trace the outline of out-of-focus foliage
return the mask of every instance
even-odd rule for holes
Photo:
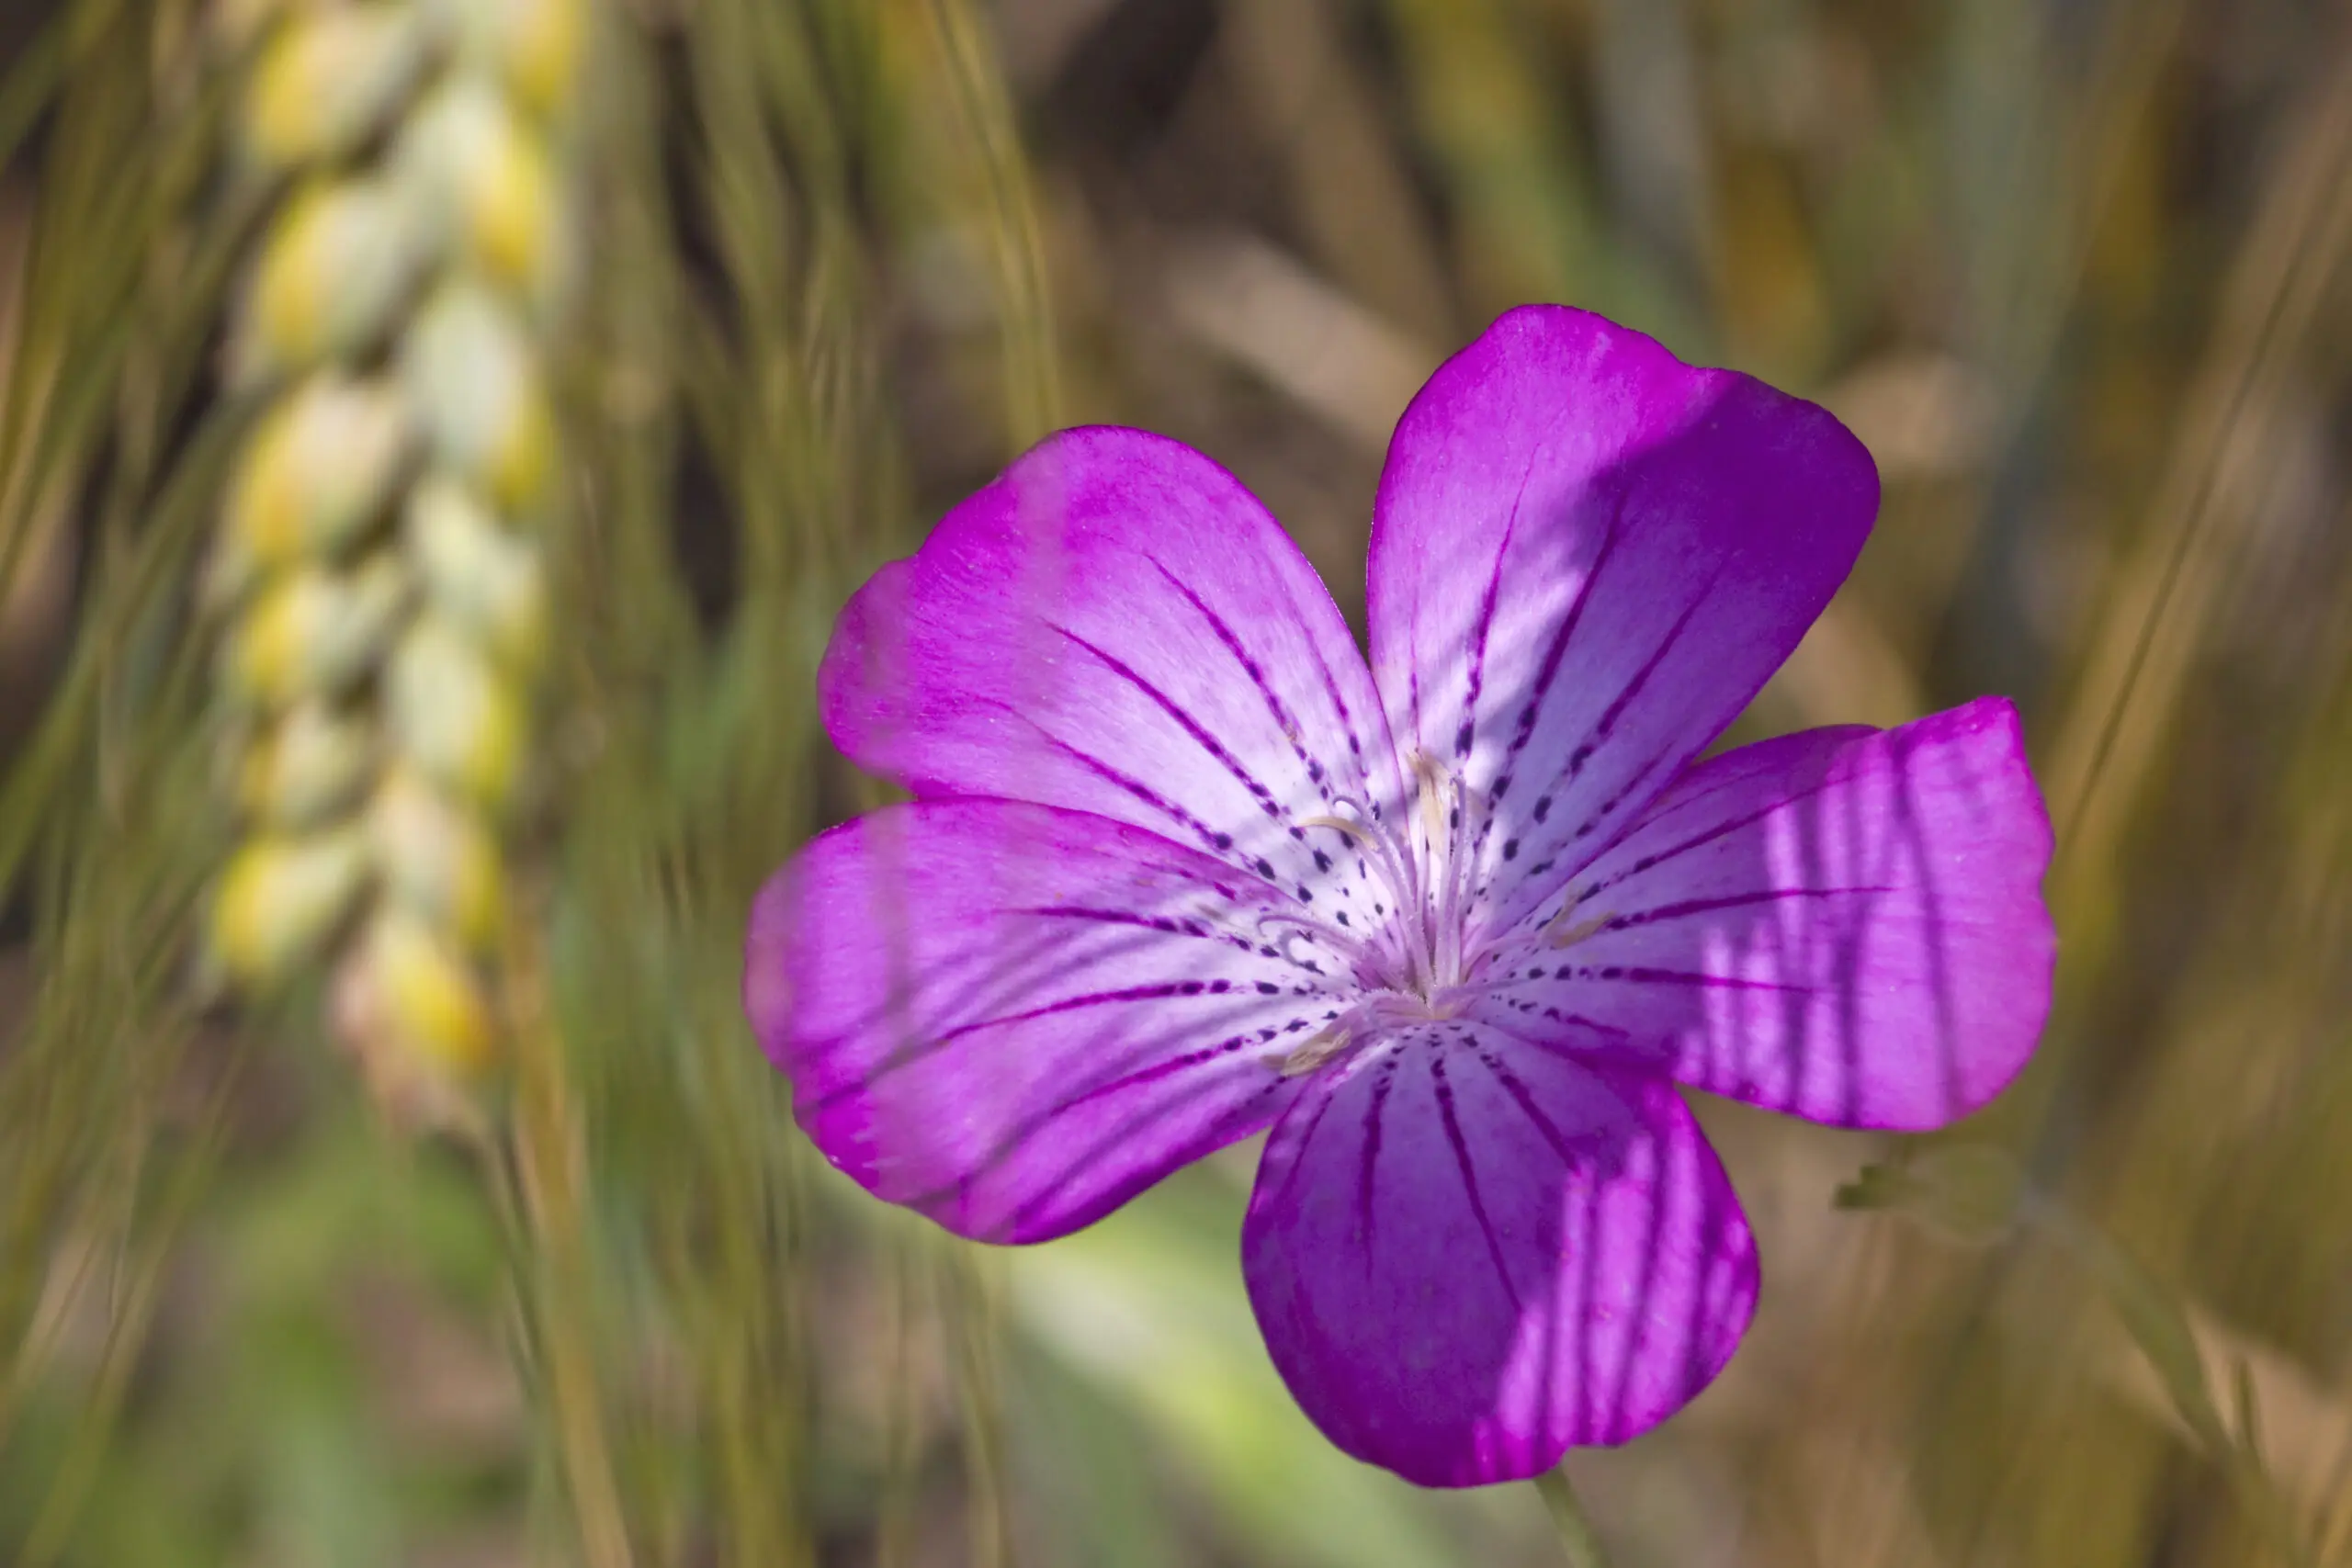
[[[308,989],[253,1009],[220,1005],[198,983],[203,899],[233,840],[199,558],[259,407],[229,376],[235,283],[289,197],[239,151],[239,104],[285,0],[62,0],[0,18],[0,1562],[65,1564],[1402,1564],[1557,1561],[1535,1494],[1424,1495],[1332,1452],[1289,1404],[1257,1342],[1234,1260],[1250,1150],[1211,1159],[1086,1235],[1020,1256],[966,1248],[865,1200],[808,1154],[736,1009],[741,929],[752,891],[807,833],[872,798],[816,730],[811,677],[835,608],[855,581],[1046,427],[1118,420],[1192,441],[1269,499],[1353,615],[1381,445],[1423,374],[1506,305],[1579,302],[1828,402],[1877,454],[1887,500],[1856,578],[1738,732],[1900,718],[1990,689],[2019,699],[2060,830],[2061,1002],[2040,1062],[2000,1107],[1934,1140],[1839,1134],[1706,1104],[1767,1259],[1763,1313],[1729,1375],[1664,1429],[1569,1464],[1619,1564],[2084,1567],[2352,1562],[2352,12],[2291,0],[617,0],[592,6],[576,147],[582,273],[552,367],[567,454],[544,539],[553,609],[531,795],[517,820],[499,1138],[418,1145],[375,1122]]]

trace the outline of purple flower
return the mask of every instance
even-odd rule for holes
[[[947,515],[916,556],[880,570],[843,612],[820,674],[826,725],[847,755],[915,795],[821,835],[763,891],[752,919],[745,1005],[819,1148],[867,1190],[978,1240],[1039,1242],[1091,1224],[1186,1161],[1271,1127],[1243,1234],[1244,1275],[1273,1360],[1306,1411],[1341,1450],[1428,1485],[1527,1478],[1576,1445],[1621,1442],[1676,1412],[1724,1368],[1748,1321],[1759,1281],[1751,1233],[1678,1084],[1845,1127],[1931,1129],[1986,1102],[2027,1060],[2047,1010],[2054,941],[2039,889],[2052,838],[2009,704],[1988,698],[1890,730],[1821,728],[1698,760],[1793,647],[1851,568],[1876,511],[1877,478],[1867,451],[1824,411],[1735,373],[1690,368],[1644,336],[1565,308],[1515,310],[1435,374],[1399,423],[1378,493],[1369,560],[1370,669],[1315,572],[1265,509],[1223,469],[1177,442],[1114,427],[1061,433]]]

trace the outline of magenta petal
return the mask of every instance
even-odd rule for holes
[[[1825,411],[1737,373],[1688,367],[1650,339],[1590,314],[1552,306],[1513,310],[1436,373],[1398,423],[1378,493],[1367,583],[1374,670],[1397,739],[1457,770],[1498,807],[1483,852],[1502,919],[1514,919],[1591,857],[1736,716],[1793,648],[1849,570],[1877,511],[1877,476],[1868,452]]]
[[[1261,882],[1148,832],[1093,816],[1016,803],[969,800],[906,804],[870,814],[818,838],[763,891],[752,914],[744,985],[746,1009],[763,1048],[794,1082],[797,1120],[830,1160],[879,1197],[912,1207],[965,1236],[1005,1242],[1041,1241],[1091,1222],[1179,1166],[1267,1124],[1296,1091],[1273,1063],[1332,1014],[1318,981],[1255,936],[1251,917],[1280,898]]]
[[[1736,750],[1690,770],[1621,841],[1584,871],[1573,897],[1538,912],[1572,942],[1538,957],[1539,975],[1504,987],[1503,1002],[1561,1006],[1664,1055],[1666,1070],[1690,1085],[1829,1124],[1912,1130],[1939,1127],[1981,1106],[2009,1082],[2031,1053],[2050,1005],[2055,938],[2039,887],[2052,848],[2048,817],[2028,767],[2014,707],[1991,697],[1887,731],[1820,729]]]
[[[1424,1485],[1470,1485],[1527,1478],[1555,1465],[1568,1446],[1619,1443],[1667,1418],[1702,1389],[1732,1357],[1758,1289],[1755,1250],[1739,1205],[1713,1153],[1671,1085],[1512,1043],[1472,1024],[1438,1023],[1321,1076],[1274,1127],[1243,1232],[1245,1279],[1272,1359],[1301,1406],[1341,1450]]]
[[[1226,471],[1183,445],[1138,431],[1092,427],[1053,435],[945,516],[916,556],[880,571],[843,611],[820,675],[826,724],[837,743],[859,764],[906,783],[920,795],[986,795],[1067,807],[1127,821],[1297,886],[1316,880],[1315,844],[1288,831],[1294,820],[1331,813],[1340,795],[1363,807],[1396,796],[1393,750],[1364,662],[1325,587],[1279,524]]]

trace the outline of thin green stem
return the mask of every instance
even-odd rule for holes
[[[1563,1469],[1555,1468],[1535,1478],[1534,1483],[1551,1515],[1570,1568],[1609,1568],[1609,1560]]]

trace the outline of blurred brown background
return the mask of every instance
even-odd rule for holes
[[[1427,371],[1512,303],[1577,303],[1828,404],[1872,447],[1886,485],[1882,522],[1849,586],[1735,734],[1904,718],[1990,691],[2018,700],[2060,833],[2061,1003],[2029,1079],[1974,1122],[1928,1140],[1844,1134],[1703,1104],[1758,1229],[1767,1288],[1755,1332],[1722,1383],[1657,1434],[1568,1463],[1620,1566],[2099,1568],[2352,1562],[2352,11],[2315,0],[616,0],[588,5],[578,121],[554,145],[583,264],[548,351],[565,429],[560,505],[544,536],[557,610],[528,803],[510,838],[538,1021],[509,1043],[510,1203],[463,1144],[387,1126],[327,1041],[316,990],[235,1007],[188,984],[202,887],[237,829],[217,805],[209,625],[194,585],[230,427],[259,397],[225,370],[239,288],[289,188],[241,163],[234,127],[260,39],[314,7],[266,0],[71,0],[0,16],[0,1562],[74,1563],[1541,1564],[1559,1555],[1532,1490],[1430,1495],[1334,1454],[1288,1404],[1254,1335],[1234,1255],[1253,1149],[1215,1158],[1083,1236],[1014,1257],[960,1247],[866,1201],[808,1153],[733,1003],[744,903],[798,838],[868,798],[815,732],[808,686],[834,609],[854,582],[1048,427],[1116,421],[1189,441],[1267,499],[1359,623],[1369,504],[1389,427]]]

